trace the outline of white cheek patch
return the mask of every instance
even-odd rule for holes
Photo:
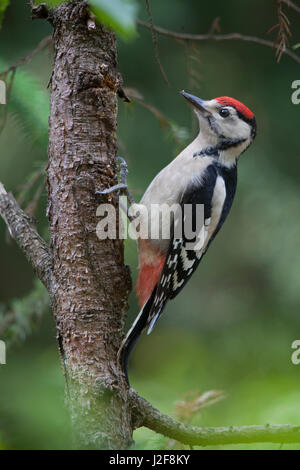
[[[247,123],[241,119],[237,116],[233,116],[235,117],[226,121],[226,117],[223,121],[225,122],[219,122],[219,126],[225,136],[231,139],[249,139],[251,134],[251,129],[248,123]]]

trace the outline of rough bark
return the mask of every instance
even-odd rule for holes
[[[87,26],[87,10],[84,2],[74,1],[63,4],[52,12],[52,22],[54,30],[54,63],[51,81],[48,186],[49,216],[53,265],[54,290],[52,294],[52,304],[57,326],[59,345],[67,382],[73,428],[76,432],[77,447],[100,448],[126,448],[131,441],[132,435],[130,411],[127,396],[127,388],[116,362],[117,353],[123,333],[124,321],[131,284],[129,271],[124,265],[122,240],[99,240],[96,235],[96,210],[99,203],[94,191],[109,187],[116,183],[116,143],[117,93],[121,84],[121,78],[117,70],[115,34],[98,25],[91,33]]]

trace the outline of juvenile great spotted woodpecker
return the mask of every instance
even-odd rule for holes
[[[192,106],[199,120],[200,132],[193,142],[189,145],[168,165],[156,176],[147,189],[140,202],[151,213],[151,207],[166,204],[170,206],[177,203],[181,206],[183,225],[185,220],[185,209],[189,204],[192,208],[192,221],[198,205],[202,205],[204,212],[204,222],[201,228],[202,235],[198,237],[193,249],[187,249],[188,242],[183,232],[180,238],[174,234],[175,218],[163,218],[160,222],[159,234],[166,224],[170,224],[170,237],[166,239],[162,237],[138,240],[139,261],[139,272],[136,289],[141,309],[139,314],[125,337],[118,354],[121,366],[128,380],[128,358],[132,349],[143,330],[147,328],[149,333],[162,313],[168,301],[176,297],[195,271],[212,241],[222,226],[232,206],[237,184],[237,162],[240,155],[249,147],[256,135],[256,119],[252,111],[235,99],[225,96],[206,101],[182,91],[182,95]],[[154,218],[149,215],[149,224],[154,223]]]

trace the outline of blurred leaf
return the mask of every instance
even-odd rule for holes
[[[14,78],[10,98],[7,104],[8,108],[8,112],[16,115],[21,123],[23,128],[30,138],[31,143],[46,146],[48,141],[48,127],[49,105],[49,92],[44,88],[41,85],[33,75],[28,72],[21,69],[18,69]],[[7,65],[4,61],[0,60],[0,71],[6,69]]]
[[[298,43],[294,45],[293,44],[292,49],[294,49],[295,50],[299,48],[300,47],[300,43]]]
[[[8,346],[20,341],[25,341],[28,335],[32,334],[33,330],[35,329],[43,315],[49,309],[49,296],[44,286],[39,280],[35,280],[34,288],[31,292],[21,299],[13,299],[8,311],[5,309],[3,304],[0,304],[0,336],[6,341]]]
[[[136,22],[138,7],[136,0],[89,0],[88,4],[90,4],[98,22],[103,23],[116,32],[119,33],[122,38],[126,40],[132,38],[136,33]],[[68,0],[38,0],[34,3],[37,5],[41,3],[47,3],[50,7],[54,7]],[[6,2],[10,0],[2,0]]]
[[[10,2],[10,0],[0,0],[0,27],[1,27],[4,16],[5,11],[7,8]]]
[[[99,22],[102,22],[115,31],[120,34],[123,39],[131,39],[136,33],[136,28],[135,24],[138,8],[138,3],[134,0],[90,0],[89,2],[92,7],[92,10]]]
[[[50,6],[53,7],[65,2],[69,0],[36,0],[35,3],[35,5],[37,5],[41,3],[45,3]]]

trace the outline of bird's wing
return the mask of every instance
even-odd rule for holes
[[[181,204],[182,215],[181,219],[182,223],[182,236],[177,237],[173,226],[172,234],[168,251],[160,279],[157,285],[155,295],[152,302],[152,307],[149,313],[147,323],[149,334],[164,309],[166,302],[176,296],[188,281],[196,269],[215,231],[214,228],[217,228],[218,217],[216,217],[216,210],[221,214],[226,195],[225,189],[223,194],[216,194],[218,171],[216,165],[209,165],[199,179],[196,177],[193,181],[186,189],[182,197]],[[185,229],[187,222],[196,235],[193,239],[187,238]],[[196,225],[196,220],[202,220],[202,225],[198,227]],[[202,210],[201,205],[203,205],[204,214],[200,217],[198,212]],[[225,187],[222,179],[221,187]],[[212,220],[216,226],[212,228]]]

